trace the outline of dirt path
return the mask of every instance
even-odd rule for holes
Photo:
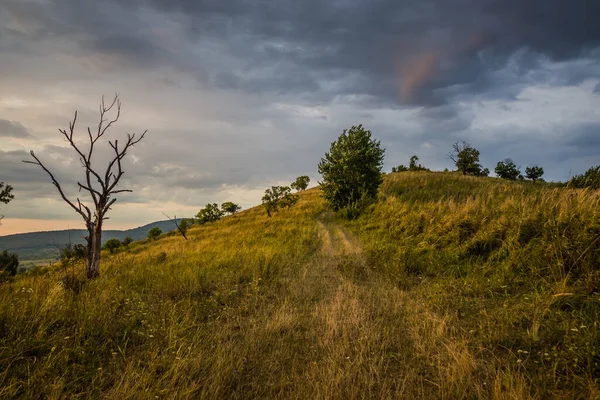
[[[333,221],[333,215],[330,213],[322,213],[317,222],[319,226],[323,240],[323,246],[322,250],[323,254],[328,256],[355,255],[360,254],[362,251],[361,247],[358,241],[355,237]]]

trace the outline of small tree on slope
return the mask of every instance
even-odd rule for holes
[[[453,151],[448,154],[448,158],[454,162],[458,170],[464,175],[487,176],[489,172],[488,168],[483,168],[479,162],[479,151],[472,146],[467,142],[463,141],[461,142],[457,142],[453,144]]]
[[[526,178],[531,180],[535,183],[538,180],[543,176],[544,172],[543,168],[541,166],[533,165],[535,166],[526,167],[525,171],[526,175]]]
[[[310,179],[308,176],[304,175],[300,176],[290,185],[292,189],[294,189],[297,191],[303,191],[307,189],[309,182],[310,184]]]
[[[521,174],[518,168],[511,158],[506,158],[505,160],[498,162],[495,171],[498,177],[509,180],[517,180]]]
[[[319,173],[323,176],[323,180],[320,184],[323,196],[335,211],[357,202],[366,197],[375,199],[379,187],[382,182],[382,169],[385,150],[381,148],[380,142],[372,139],[370,130],[364,129],[362,124],[343,131],[336,141],[331,144],[330,150],[321,160],[318,166]]]

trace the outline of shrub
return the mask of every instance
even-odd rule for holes
[[[116,251],[121,245],[121,243],[119,239],[115,238],[111,238],[106,241],[103,246],[103,249],[108,250],[113,255]]]
[[[122,244],[124,247],[128,247],[133,241],[134,240],[130,237],[127,237],[123,239]]]
[[[462,175],[487,176],[489,172],[488,168],[483,168],[479,163],[479,158],[480,152],[467,142],[463,141],[461,142],[457,142],[453,144],[453,151],[448,154],[448,156],[455,164],[458,170],[464,174]]]
[[[569,181],[568,186],[572,188],[583,188],[600,189],[600,166],[596,166],[588,169],[585,173],[580,175],[576,175]]]
[[[226,213],[232,215],[241,210],[241,206],[232,202],[226,202],[222,203],[221,208],[221,209],[223,213]]]
[[[156,227],[150,229],[147,234],[147,238],[151,240],[155,240],[162,234],[162,230],[160,228]]]
[[[219,207],[217,203],[209,203],[201,210],[200,210],[196,216],[197,219],[200,224],[203,224],[211,222],[215,222],[222,218],[224,213]]]
[[[262,198],[262,204],[266,211],[268,216],[271,217],[273,212],[275,212],[282,208],[287,207],[288,209],[292,206],[298,201],[299,197],[291,193],[290,187],[286,186],[273,186],[266,190],[264,195]]]
[[[509,180],[517,180],[521,175],[519,168],[515,164],[512,159],[506,158],[505,160],[498,162],[495,171],[496,175],[501,178]]]
[[[538,180],[543,176],[544,172],[543,168],[540,166],[535,165],[527,167],[526,167],[525,171],[526,175],[526,178],[531,180],[535,183]]]
[[[4,250],[0,255],[0,274],[4,276],[12,276],[16,275],[18,268],[19,264],[18,255],[13,253],[8,253],[8,250]]]
[[[320,183],[323,196],[335,211],[339,210],[361,199],[365,195],[372,198],[376,197],[378,189],[382,182],[382,171],[384,152],[379,141],[371,139],[371,132],[358,125],[344,131],[335,142],[331,144],[330,150],[320,162],[318,168],[319,172],[323,177],[323,182]]]
[[[397,167],[392,167],[392,173],[403,172],[405,172],[409,170],[407,167],[401,164]]]
[[[290,185],[292,189],[294,189],[297,191],[303,191],[307,189],[309,182],[310,184],[310,179],[308,176],[304,175],[300,176]]]

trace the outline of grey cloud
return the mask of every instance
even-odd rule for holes
[[[29,131],[21,123],[14,121],[5,120],[0,118],[0,137],[5,137],[24,138],[30,136]]]
[[[207,35],[215,38],[224,37],[230,42],[228,50],[242,60],[251,60],[254,69],[261,69],[285,59],[322,75],[334,69],[343,74],[357,71],[372,85],[347,87],[349,91],[387,97],[391,101],[398,101],[398,89],[386,91],[378,87],[381,81],[388,88],[398,81],[406,102],[438,105],[445,101],[444,95],[436,95],[436,90],[455,84],[476,84],[488,88],[495,83],[482,78],[487,70],[503,67],[510,55],[520,48],[528,48],[538,54],[554,60],[572,59],[600,44],[600,30],[592,16],[600,13],[600,3],[584,0],[571,2],[534,0],[523,2],[519,0],[497,1],[488,0],[426,1],[388,1],[370,2],[344,1],[335,3],[282,1],[262,3],[236,1],[224,3],[215,1],[199,2],[188,0],[171,1],[149,0],[149,4],[166,11],[181,12],[191,16],[189,30],[196,37]],[[277,81],[277,76],[285,76],[290,67],[276,64],[271,75],[273,86],[265,79],[262,86],[264,90],[274,87],[281,88],[283,82]],[[314,75],[286,83],[300,93],[306,87],[314,87],[318,78]],[[520,69],[526,73],[536,61],[537,56],[519,59]],[[487,59],[483,62],[477,55],[485,51]],[[270,40],[278,46],[265,46]]]
[[[198,78],[215,87],[278,94],[292,93],[312,100],[329,101],[339,93],[367,95],[390,104],[421,104],[438,106],[449,101],[454,94],[452,87],[462,85],[463,91],[483,91],[498,90],[497,96],[505,96],[505,84],[488,73],[504,67],[515,50],[528,47],[532,53],[517,60],[514,73],[518,76],[531,70],[540,57],[561,60],[576,58],[600,45],[600,28],[592,16],[600,14],[600,3],[587,0],[575,0],[567,3],[561,0],[454,0],[422,0],[362,2],[349,0],[335,2],[282,0],[263,2],[234,1],[154,0],[123,1],[119,0],[91,3],[71,0],[50,2],[44,10],[36,10],[31,4],[11,1],[8,8],[46,35],[80,34],[79,43],[83,50],[107,52],[146,66],[173,65],[182,70],[198,74]],[[161,44],[162,33],[149,24],[162,22],[142,18],[149,6],[187,24],[187,43],[179,41],[176,48]],[[347,78],[344,87],[329,90],[324,83],[342,77]]]
[[[428,168],[451,167],[446,155],[453,141],[467,139],[481,150],[483,164],[491,170],[497,161],[510,155],[520,164],[541,163],[550,177],[563,180],[564,170],[583,170],[599,148],[593,125],[573,122],[554,138],[507,123],[499,128],[472,129],[477,101],[499,100],[498,109],[518,114],[523,90],[533,86],[576,86],[600,73],[600,33],[589,16],[600,14],[598,1],[520,0],[431,0],[325,1],[109,0],[95,3],[76,0],[4,0],[0,24],[1,71],[15,71],[14,83],[7,84],[6,96],[31,100],[41,112],[29,120],[6,114],[8,119],[22,122],[47,145],[36,152],[69,188],[69,194],[77,195],[75,183],[81,176],[81,166],[72,151],[65,147],[55,129],[67,127],[71,111],[58,118],[44,104],[59,98],[65,104],[117,89],[124,94],[124,118],[134,117],[116,128],[116,134],[149,128],[148,137],[127,156],[122,186],[135,190],[118,200],[139,205],[157,199],[185,204],[200,204],[223,194],[223,184],[250,190],[305,174],[316,177],[317,162],[343,128],[363,122],[386,147],[386,167],[406,162],[415,153]],[[28,153],[0,152],[0,169],[22,194],[60,200],[42,170],[20,162]],[[84,126],[97,123],[96,105],[80,109],[79,133],[85,135]],[[21,91],[22,82],[31,87],[28,96]],[[585,90],[600,93],[600,84]],[[44,66],[34,64],[44,56]],[[106,160],[99,153],[98,164]]]

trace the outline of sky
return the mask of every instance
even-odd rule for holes
[[[32,150],[52,171],[73,200],[85,170],[58,130],[67,128],[77,109],[76,142],[85,147],[88,127],[97,125],[100,99],[118,92],[122,103],[121,117],[105,137],[112,140],[148,130],[145,139],[128,152],[120,187],[134,192],[120,194],[104,227],[111,229],[127,229],[165,218],[162,213],[184,217],[194,216],[208,202],[234,201],[246,208],[259,204],[266,187],[291,183],[298,175],[309,175],[313,186],[320,179],[316,164],[343,130],[362,123],[385,148],[385,170],[406,163],[414,153],[427,168],[441,169],[454,167],[447,156],[454,142],[465,139],[480,151],[482,164],[492,171],[497,162],[509,157],[523,168],[535,164],[543,165],[546,180],[566,180],[600,162],[600,2],[596,0],[228,0],[0,0],[0,180],[14,187],[15,200],[0,207],[3,218],[0,235],[20,232],[84,227],[80,217],[61,199],[45,173],[34,165],[22,163]],[[97,167],[101,169],[108,158],[108,142],[98,143]]]

